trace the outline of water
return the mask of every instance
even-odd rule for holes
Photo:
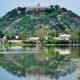
[[[77,80],[77,78],[80,73],[80,52],[79,47],[41,47],[43,48],[35,47],[31,47],[15,46],[4,46],[0,45],[0,80]]]

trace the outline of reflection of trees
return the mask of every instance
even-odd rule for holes
[[[56,79],[60,77],[58,76],[64,76],[74,71],[75,71],[75,70],[78,66],[76,65],[79,61],[80,60],[79,57],[76,56],[79,54],[70,55],[72,54],[70,54],[66,56],[58,54],[60,53],[55,53],[53,48],[50,48],[49,50],[49,47],[46,53],[44,51],[37,54],[11,54],[2,56],[1,54],[0,58],[1,56],[0,60],[1,58],[0,63],[0,65],[4,67],[5,69],[14,74],[17,75],[25,76],[27,72],[28,73],[32,73],[30,74],[35,73],[50,75],[51,77],[55,77]]]
[[[6,45],[7,46],[1,45],[0,46],[0,51],[7,51],[8,50],[8,46]]]

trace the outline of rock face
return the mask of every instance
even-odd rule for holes
[[[63,31],[69,29],[69,30],[78,31],[80,30],[80,16],[79,16],[71,11],[64,8],[60,8],[60,6],[58,5],[52,5],[49,7],[43,7],[39,6],[33,7],[19,7],[15,9],[14,9],[6,14],[6,15],[1,18],[0,19],[0,29],[1,29],[8,33],[9,32],[13,32],[14,30],[14,34],[16,34],[21,31],[22,31],[26,34],[29,35],[27,34],[32,34],[38,29],[40,29],[46,27],[44,28],[49,28],[55,30]]]

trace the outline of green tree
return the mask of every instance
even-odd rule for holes
[[[3,31],[1,29],[0,31],[0,37],[1,39],[4,35]]]
[[[57,20],[60,24],[61,20],[61,15],[58,15],[57,18]]]
[[[35,31],[35,35],[41,38],[44,38],[46,34],[48,34],[51,30],[48,28],[40,28],[42,29],[37,29],[39,30]]]
[[[21,39],[25,39],[26,37],[24,33],[22,32],[21,31],[18,35],[19,38]]]
[[[55,5],[55,9],[58,10],[60,9],[60,6],[59,5]]]

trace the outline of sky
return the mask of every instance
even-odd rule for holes
[[[69,9],[67,10],[72,10],[72,11],[80,16],[80,0],[0,0],[0,17],[1,17],[11,10],[17,7],[23,7],[32,6],[36,6],[39,2],[41,6],[45,6],[54,5],[61,5],[59,6]]]

